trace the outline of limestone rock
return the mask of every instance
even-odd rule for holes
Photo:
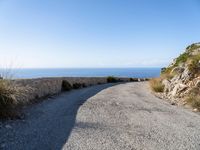
[[[165,91],[166,93],[170,91],[171,87],[171,84],[169,80],[165,79],[162,81],[162,83],[165,87],[164,89],[164,93]]]
[[[196,87],[200,88],[200,80],[197,80],[195,84],[195,88]]]
[[[183,82],[187,82],[192,78],[192,74],[189,70],[187,66],[181,75],[181,79]]]
[[[195,112],[198,112],[198,109],[196,108],[192,110]]]
[[[190,67],[190,61],[194,60],[192,59],[194,58],[198,59],[198,55],[200,55],[200,43],[195,43],[187,47],[185,53],[182,53],[178,58],[174,59],[172,63],[166,68],[163,68],[163,73],[168,73],[167,75],[169,75],[169,73],[167,72],[165,72],[167,69],[170,70],[170,74],[175,75],[171,77],[173,78],[168,78],[168,76],[165,77],[165,79],[162,79],[162,84],[165,86],[163,95],[168,99],[173,99],[175,103],[183,104],[185,100],[185,99],[191,91],[195,88],[200,88],[200,70],[199,72],[194,72]],[[200,69],[200,60],[198,60],[198,64],[194,64],[198,66],[199,66],[199,71]],[[192,56],[196,56],[197,54],[197,58]]]

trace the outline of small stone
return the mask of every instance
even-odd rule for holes
[[[183,105],[186,105],[187,103],[188,102],[183,102]]]
[[[198,112],[198,109],[196,108],[192,110],[195,112]]]
[[[4,126],[8,129],[9,129],[13,128],[9,125]]]

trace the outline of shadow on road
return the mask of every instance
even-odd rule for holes
[[[12,130],[8,129],[0,129],[0,134],[3,135],[0,139],[1,144],[3,139],[6,146],[4,147],[5,149],[16,150],[20,149],[21,150],[26,149],[30,150],[34,149],[51,150],[58,150],[62,149],[65,143],[67,142],[72,130],[74,127],[76,121],[76,117],[79,107],[86,101],[91,97],[95,95],[101,91],[109,87],[113,86],[118,84],[102,84],[104,85],[99,85],[73,91],[64,93],[50,101],[45,101],[40,104],[35,105],[30,108],[28,108],[26,113],[29,114],[24,122],[20,121],[12,122]]]
[[[60,120],[61,122],[59,123],[67,126],[63,126],[63,130],[62,128],[58,128],[54,135],[58,135],[57,140],[53,142],[58,146],[54,148],[57,149],[62,149],[65,143],[67,142],[72,130],[73,129],[76,122],[76,118],[77,114],[78,111],[80,106],[90,98],[103,90],[109,87],[116,85],[117,84],[107,84],[103,85],[100,85],[93,87],[90,88],[85,90],[75,91],[76,95],[77,94],[76,97],[78,99],[71,99],[70,101],[71,105],[70,103],[69,105],[74,107],[69,108],[65,113],[66,117]],[[80,92],[78,93],[76,92]]]

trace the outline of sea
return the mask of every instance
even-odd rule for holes
[[[5,76],[15,79],[27,78],[25,79],[33,78],[52,77],[105,77],[109,76],[122,77],[142,78],[149,78],[158,77],[160,76],[161,68],[56,68],[52,69],[46,68],[47,69],[43,68],[44,69],[11,69],[7,70],[3,69],[0,69],[0,72],[1,76]]]

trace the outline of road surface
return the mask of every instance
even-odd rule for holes
[[[73,150],[162,150],[200,150],[200,115],[180,107],[171,105],[165,101],[155,97],[150,91],[147,82],[134,82],[136,83],[114,84],[99,85],[69,92],[64,93],[54,98],[32,106],[25,109],[26,117],[24,120],[11,121],[7,121],[0,124],[0,149],[15,150]]]

